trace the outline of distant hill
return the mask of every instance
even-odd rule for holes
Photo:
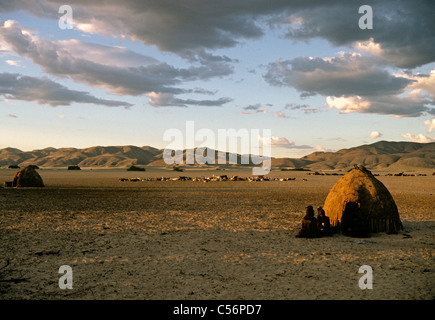
[[[336,152],[316,152],[299,159],[305,162],[305,166],[312,169],[322,170],[335,169],[347,169],[353,167],[354,164],[362,165],[370,169],[385,169],[387,168],[397,170],[401,169],[424,168],[435,168],[435,143],[394,142],[381,141],[376,143],[347,149],[343,149]]]
[[[370,169],[383,169],[404,170],[424,168],[429,169],[435,169],[435,143],[393,142],[381,141],[376,143],[340,150],[336,152],[315,152],[301,158],[272,158],[272,168],[307,168],[313,170],[345,170],[351,168],[356,164],[365,166]],[[132,165],[153,166],[165,166],[163,159],[163,149],[158,149],[148,146],[139,147],[135,146],[97,146],[83,149],[71,148],[47,148],[40,150],[24,151],[14,148],[0,149],[0,166],[18,165],[22,167],[32,164],[42,167],[66,167],[72,165],[77,165],[81,167],[128,167]],[[236,154],[237,164],[241,165],[241,159],[246,156]],[[186,160],[186,149],[182,155]],[[218,152],[214,151],[216,160]],[[226,153],[227,160],[230,154]],[[254,165],[250,161],[249,166]]]
[[[17,164],[21,167],[33,164],[43,167],[65,167],[71,165],[77,165],[85,167],[125,167],[133,165],[146,165],[153,161],[157,155],[163,151],[151,147],[121,146],[109,146],[105,147],[99,146],[84,149],[68,148],[47,148],[40,150],[27,151],[27,152],[12,148],[0,149],[0,166],[4,166],[13,164]]]

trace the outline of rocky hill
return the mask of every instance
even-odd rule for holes
[[[397,170],[401,169],[424,168],[435,168],[435,143],[394,142],[381,141],[376,143],[347,149],[343,149],[336,152],[315,152],[300,159],[307,168],[322,170],[335,169],[347,169],[356,164],[362,165],[370,169],[383,169],[387,168]]]
[[[352,167],[356,164],[362,165],[370,169],[382,169],[405,170],[422,168],[431,169],[435,168],[435,143],[393,142],[381,141],[376,143],[347,149],[343,149],[336,152],[315,152],[299,159],[285,158],[272,158],[272,168],[305,168],[313,170],[345,170]],[[14,148],[0,149],[0,166],[5,167],[11,165],[26,166],[31,164],[43,167],[66,167],[72,165],[77,165],[83,167],[127,167],[132,165],[153,166],[165,166],[163,159],[163,149],[158,149],[148,146],[141,147],[133,146],[97,146],[83,149],[71,148],[47,148],[40,150],[24,151]],[[243,156],[236,155],[239,165]],[[186,149],[182,156],[186,159]],[[217,151],[215,151],[215,159],[217,159]]]

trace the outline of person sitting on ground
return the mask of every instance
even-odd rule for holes
[[[314,211],[313,207],[310,205],[306,207],[306,213],[302,220],[302,228],[298,234],[295,236],[298,238],[313,238],[318,237],[317,220],[314,216]]]
[[[317,226],[320,236],[331,236],[332,234],[332,232],[330,224],[330,220],[328,216],[326,216],[325,212],[322,207],[318,207],[317,212],[318,210],[317,222]]]

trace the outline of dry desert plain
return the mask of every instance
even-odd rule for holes
[[[312,239],[295,238],[306,206],[310,204],[316,207],[322,205],[329,191],[340,176],[311,176],[304,172],[271,171],[271,177],[296,177],[291,181],[217,181],[206,183],[195,181],[158,181],[120,182],[119,178],[172,176],[197,176],[218,174],[250,176],[251,170],[224,171],[189,169],[182,173],[152,167],[145,172],[128,172],[124,169],[101,169],[74,171],[63,169],[39,169],[46,188],[0,188],[0,299],[163,299],[240,299],[244,300],[259,299],[397,299],[423,300],[435,298],[434,264],[435,178],[429,171],[426,176],[385,176],[386,172],[374,172],[390,191],[398,206],[404,230],[397,235],[374,234],[368,239],[351,238],[338,234],[331,237]],[[369,264],[373,271],[373,289],[362,290],[359,286],[359,267]],[[63,265],[71,266],[73,274],[73,289],[59,289],[59,267]],[[16,170],[3,168],[0,172],[0,181],[11,180]]]

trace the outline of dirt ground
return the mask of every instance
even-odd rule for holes
[[[390,191],[398,206],[404,230],[397,235],[375,234],[366,239],[352,238],[341,235],[316,239],[295,239],[301,221],[306,205],[321,206],[331,188],[341,176],[310,176],[303,172],[272,172],[270,176],[295,177],[293,181],[217,181],[205,183],[194,181],[160,181],[120,182],[118,178],[191,175],[196,176],[218,174],[249,176],[250,172],[188,170],[182,173],[167,171],[127,172],[123,170],[90,170],[72,171],[53,169],[39,170],[46,188],[0,188],[0,299],[164,299],[243,299],[287,300],[304,299],[391,299],[426,300],[435,298],[434,264],[435,190],[435,176],[387,176],[382,172],[378,177]],[[71,266],[73,274],[73,289],[59,289],[59,267],[63,265]],[[373,289],[361,289],[359,267],[369,265],[373,271]],[[15,170],[0,170],[0,181],[11,180]]]

